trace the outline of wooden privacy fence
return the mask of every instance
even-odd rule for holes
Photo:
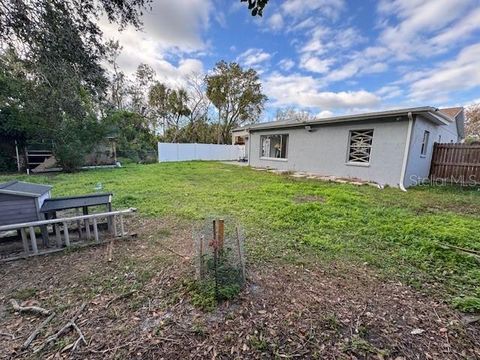
[[[480,185],[480,145],[456,144],[447,144],[435,143],[431,162],[430,175],[430,180],[438,180],[465,185]]]
[[[92,230],[93,232],[93,238],[96,243],[103,243],[99,236],[98,221],[101,218],[107,218],[107,221],[111,223],[114,237],[123,237],[126,235],[124,223],[124,215],[128,215],[137,211],[134,207],[130,209],[70,217],[14,224],[0,226],[0,232],[4,231],[19,230],[21,235],[24,253],[21,257],[32,256],[54,252],[61,250],[63,246],[70,247],[71,243],[70,235],[68,225],[72,223],[76,223],[81,235],[82,233],[82,228],[80,224],[83,222],[85,234],[79,237],[84,237],[87,241],[92,239]],[[51,225],[55,234],[56,240],[54,248],[40,250],[38,247],[35,228]],[[7,258],[6,261],[15,259],[16,258]],[[120,226],[119,231],[117,228],[118,222]],[[64,236],[62,237],[62,231]]]

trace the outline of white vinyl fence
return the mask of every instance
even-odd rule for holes
[[[245,157],[245,145],[231,145],[209,144],[183,143],[162,143],[158,142],[158,158],[159,162],[179,161],[202,160],[238,160]]]

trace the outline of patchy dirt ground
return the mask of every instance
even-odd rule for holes
[[[222,359],[314,358],[329,359],[435,359],[480,358],[480,331],[478,323],[464,324],[461,315],[440,302],[399,283],[386,282],[367,267],[353,268],[345,264],[326,264],[310,262],[305,266],[296,266],[286,263],[248,263],[248,285],[235,301],[223,303],[214,312],[204,312],[192,306],[186,282],[193,277],[193,245],[191,224],[181,224],[172,220],[160,222],[138,218],[131,226],[137,230],[138,238],[115,243],[113,262],[107,262],[107,246],[92,247],[29,260],[0,264],[1,287],[0,292],[0,359],[18,358],[139,359],[185,359],[189,358]],[[26,350],[21,350],[21,344],[46,317],[13,312],[9,303],[12,298],[55,311],[56,315]],[[71,346],[78,338],[77,333],[70,331],[35,354],[47,337],[61,329],[83,304],[87,304],[76,321],[88,344],[80,343],[73,352]]]

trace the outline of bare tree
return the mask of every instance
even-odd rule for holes
[[[282,121],[293,120],[299,122],[305,122],[315,120],[315,116],[311,114],[311,112],[307,110],[303,110],[293,107],[289,107],[277,110],[275,121]]]
[[[205,79],[203,74],[193,73],[188,75],[186,80],[186,90],[188,94],[188,107],[190,111],[189,119],[190,125],[194,128],[196,123],[207,118],[209,109],[211,105],[211,103],[206,94],[206,88]]]
[[[468,106],[466,109],[465,115],[466,115],[465,129],[466,137],[472,139],[476,140],[480,140],[480,103],[479,103]]]
[[[106,46],[107,50],[107,54],[106,59],[112,70],[110,85],[110,100],[115,109],[121,110],[125,110],[125,105],[126,99],[128,92],[127,79],[124,73],[120,69],[118,63],[118,58],[123,48],[118,41],[111,41],[113,40],[107,42]]]

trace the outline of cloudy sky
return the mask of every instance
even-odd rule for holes
[[[480,100],[480,0],[286,0],[271,0],[265,9],[263,18],[251,18],[245,4],[237,0],[153,0],[153,8],[143,16],[144,27],[142,31],[127,29],[119,33],[114,25],[103,24],[105,38],[119,39],[124,50],[118,62],[126,73],[132,73],[139,63],[147,63],[155,69],[159,79],[172,85],[181,84],[183,78],[193,72],[207,72],[219,60],[236,61],[245,67],[253,67],[260,73],[264,91],[268,97],[266,118],[271,117],[276,108],[297,107],[324,116],[390,108],[423,105],[443,107],[469,104]]]

